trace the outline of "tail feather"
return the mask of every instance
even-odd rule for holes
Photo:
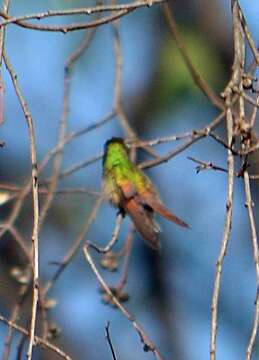
[[[145,203],[155,212],[162,216],[163,217],[175,223],[180,226],[187,228],[189,228],[189,225],[181,219],[171,213],[171,211],[164,206],[160,200],[156,198],[152,193],[151,195],[146,193],[144,194],[142,194],[142,199],[143,197]]]
[[[157,203],[153,203],[151,207],[152,207],[153,210],[162,216],[170,221],[171,221],[183,227],[188,228],[189,228],[189,225],[186,223],[184,221],[173,214],[164,206],[161,204]]]
[[[160,250],[160,244],[158,235],[160,231],[160,229],[153,218],[152,211],[147,211],[140,202],[136,199],[138,198],[134,197],[126,202],[124,209],[128,213],[132,220],[137,230],[142,236],[149,246],[156,250]]]

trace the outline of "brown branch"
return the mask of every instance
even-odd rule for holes
[[[86,187],[78,187],[74,188],[70,187],[68,188],[63,188],[55,190],[54,193],[58,195],[80,194],[87,194],[93,196],[100,196],[100,192],[93,190],[90,189]],[[20,193],[23,189],[23,187],[18,186],[7,183],[8,184],[1,183],[0,185],[0,189],[2,189],[7,190],[5,195],[7,199],[3,200],[2,200],[1,204],[6,203],[6,202],[18,197]],[[41,195],[45,195],[49,193],[49,189],[43,185],[39,184],[39,186],[38,193]]]
[[[231,230],[233,207],[234,177],[234,159],[232,151],[228,148],[228,156],[227,160],[228,166],[228,182],[227,193],[226,210],[224,230],[220,251],[216,265],[216,271],[214,285],[211,308],[211,329],[210,352],[210,360],[216,360],[216,348],[218,321],[218,307],[221,283],[222,268],[230,236]],[[232,7],[233,32],[234,42],[234,59],[231,77],[222,95],[225,99],[226,109],[227,109],[226,116],[227,135],[229,148],[232,148],[233,138],[233,127],[234,123],[231,105],[231,101],[233,94],[233,88],[242,86],[243,71],[245,55],[244,40],[244,35],[242,29],[237,0],[232,0]],[[242,99],[240,99],[240,111],[243,104]]]
[[[226,252],[231,230],[232,217],[233,205],[233,197],[234,175],[234,159],[232,151],[228,149],[228,188],[227,193],[226,212],[225,219],[224,232],[221,245],[220,253],[217,260],[216,267],[216,271],[213,294],[211,308],[211,331],[210,354],[210,360],[216,360],[216,346],[217,330],[218,322],[217,324],[218,314],[218,306],[220,289],[221,281],[222,268],[224,259]],[[227,124],[228,142],[228,146],[231,147],[232,146],[233,132],[233,119],[232,115],[231,108],[227,108]],[[229,103],[229,98],[226,99],[226,104]]]
[[[115,244],[117,242],[120,230],[123,220],[123,215],[120,213],[119,213],[116,218],[116,222],[112,235],[111,239],[108,244],[104,247],[100,247],[92,243],[88,242],[88,245],[94,249],[99,253],[105,254],[106,253],[110,251]]]
[[[199,130],[195,131],[192,132],[192,134],[189,139],[185,141],[185,142],[158,159],[154,159],[146,161],[140,164],[139,166],[141,169],[145,169],[159,165],[168,161],[175,156],[182,152],[193,144],[197,141],[204,137],[208,136],[210,134],[211,130],[215,129],[222,121],[225,115],[225,111],[221,113],[214,119],[214,120],[205,127]]]
[[[72,360],[72,358],[56,346],[45,340],[44,340],[37,336],[35,336],[34,339],[35,345],[38,345],[42,347],[50,350],[54,352],[63,359],[68,360]],[[27,337],[31,336],[30,335],[27,330],[26,330],[22,327],[0,315],[0,321],[8,326],[13,328],[19,332]]]
[[[11,77],[16,94],[22,108],[28,127],[29,131],[30,149],[32,170],[31,181],[32,190],[33,196],[33,229],[32,236],[33,258],[33,288],[32,309],[30,330],[30,334],[28,350],[27,355],[28,360],[31,360],[32,356],[32,351],[34,343],[35,328],[36,324],[37,306],[39,294],[39,268],[38,249],[39,215],[38,187],[38,171],[37,167],[36,146],[33,122],[29,109],[24,99],[22,94],[17,80],[17,76],[14,71],[4,51],[3,55],[6,66],[9,73]]]
[[[39,20],[50,17],[62,16],[77,15],[85,15],[89,16],[95,13],[104,12],[117,12],[122,10],[125,11],[134,10],[141,7],[146,7],[146,6],[150,7],[154,5],[163,3],[166,0],[145,0],[143,1],[137,1],[126,4],[115,4],[99,5],[91,7],[78,8],[74,9],[54,10],[50,10],[43,12],[39,13],[29,14],[18,16],[13,17],[7,16],[7,12],[5,8],[0,12],[0,16],[1,16],[7,19],[0,24],[0,28],[8,25],[14,23],[18,23],[24,20],[28,20],[35,19]]]
[[[134,10],[134,8],[132,8],[128,10],[123,10],[116,13],[93,21],[82,23],[83,22],[68,24],[70,25],[40,25],[23,21],[19,21],[15,23],[17,25],[23,28],[32,30],[52,32],[60,32],[64,34],[65,34],[72,31],[85,30],[91,28],[96,27],[110,23],[126,15]],[[1,15],[4,16],[4,14]]]
[[[192,136],[193,136],[193,131],[190,131],[180,134],[166,136],[162,137],[158,137],[153,139],[147,140],[136,140],[133,142],[130,140],[126,140],[126,143],[131,147],[138,147],[136,148],[147,146],[152,146],[152,147],[157,145],[166,143],[173,142],[188,138]]]

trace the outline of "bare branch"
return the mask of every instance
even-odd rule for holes
[[[114,14],[95,20],[89,22],[83,23],[82,22],[78,23],[74,23],[67,25],[40,25],[23,21],[17,21],[14,23],[21,27],[32,30],[44,31],[51,32],[61,32],[65,34],[72,31],[84,30],[95,27],[110,23],[126,15],[135,10],[135,8],[130,8],[128,9],[119,11]],[[11,18],[3,13],[1,14],[5,19],[11,20]],[[161,2],[166,0],[158,0],[161,4]],[[151,2],[146,1],[146,5]],[[156,0],[152,0],[152,2],[156,1]]]
[[[117,12],[134,10],[141,7],[146,7],[146,6],[150,7],[165,2],[165,0],[145,0],[143,1],[137,1],[126,4],[113,4],[99,5],[91,7],[78,8],[74,9],[54,10],[49,10],[44,12],[24,15],[13,17],[7,16],[7,12],[5,7],[0,13],[0,17],[1,16],[7,19],[0,24],[0,29],[10,24],[14,23],[18,23],[24,20],[28,20],[35,19],[39,20],[50,17],[62,16],[81,15],[85,15],[89,16],[95,13],[110,12]],[[9,1],[4,0],[8,3]]]
[[[36,346],[37,344],[44,348],[48,349],[54,352],[63,359],[68,360],[72,360],[72,358],[56,346],[47,341],[44,340],[37,336],[36,335],[34,339]],[[27,330],[26,330],[22,327],[0,315],[0,321],[8,326],[13,328],[18,331],[22,334],[28,337],[29,337],[29,334]]]
[[[230,237],[232,220],[233,204],[234,180],[234,159],[232,151],[228,148],[228,156],[227,160],[228,166],[228,185],[226,206],[226,210],[224,230],[220,251],[216,265],[216,270],[212,300],[211,309],[211,330],[210,353],[210,360],[216,360],[216,345],[218,321],[218,307],[221,283],[221,279],[223,263],[226,254],[228,242]],[[227,111],[226,114],[227,129],[228,147],[232,149],[233,139],[233,125],[234,127],[233,116],[231,106],[231,98],[233,95],[233,88],[242,84],[242,78],[245,54],[244,49],[244,35],[242,29],[238,7],[238,2],[234,0],[232,2],[233,29],[234,39],[234,65],[233,63],[231,78],[223,94],[225,101]]]
[[[24,114],[29,130],[30,148],[32,169],[31,182],[33,197],[33,229],[32,236],[33,258],[33,297],[32,310],[30,330],[30,338],[28,350],[27,355],[28,360],[31,360],[34,342],[35,328],[36,324],[37,306],[39,294],[39,270],[38,247],[39,217],[39,211],[38,188],[38,173],[37,164],[36,149],[36,145],[33,122],[29,109],[24,99],[17,81],[17,76],[14,71],[4,51],[4,55],[3,53],[5,63],[10,75],[18,98]]]
[[[142,163],[138,166],[142,169],[145,169],[159,165],[168,161],[175,156],[182,152],[193,144],[197,141],[204,137],[208,136],[212,129],[215,129],[222,121],[224,117],[225,113],[226,112],[222,112],[209,124],[205,127],[199,130],[195,131],[192,132],[192,134],[188,140],[174,149],[164,156],[161,156],[160,159],[149,160]]]
[[[116,222],[115,227],[113,231],[111,239],[108,244],[104,247],[99,247],[96,245],[92,243],[88,242],[88,245],[93,248],[99,253],[103,253],[104,254],[110,251],[115,244],[117,242],[120,230],[123,220],[123,215],[120,213],[119,213],[116,218]]]
[[[244,173],[244,179],[246,199],[246,205],[248,212],[249,220],[250,224],[251,234],[253,250],[253,255],[256,273],[257,285],[257,291],[254,321],[253,327],[246,354],[246,360],[250,360],[252,355],[255,344],[257,334],[259,325],[259,297],[258,293],[259,285],[259,255],[258,240],[257,236],[255,220],[253,212],[253,208],[254,204],[252,200],[251,193],[249,176],[247,170]]]

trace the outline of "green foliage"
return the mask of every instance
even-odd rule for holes
[[[184,62],[180,53],[175,44],[170,34],[169,33],[162,46],[160,60],[158,78],[158,83],[160,98],[162,102],[161,106],[170,99],[170,103],[176,97],[196,96],[201,94],[200,89],[195,84]],[[221,69],[220,59],[218,54],[216,48],[197,32],[191,31],[181,31],[179,32],[181,33],[189,55],[194,65],[199,72],[210,85],[213,88],[220,88],[222,81],[219,74],[223,73]]]

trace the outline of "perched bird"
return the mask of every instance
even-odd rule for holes
[[[155,221],[153,216],[154,212],[175,223],[185,228],[189,227],[185,222],[171,213],[164,205],[160,199],[159,195],[151,181],[129,158],[129,151],[122,138],[114,137],[105,143],[103,161],[103,187],[105,196],[110,202],[114,206],[120,210],[124,214],[128,214],[132,220],[137,230],[152,248],[156,250],[160,248],[160,244],[158,235],[160,231],[159,225]]]

